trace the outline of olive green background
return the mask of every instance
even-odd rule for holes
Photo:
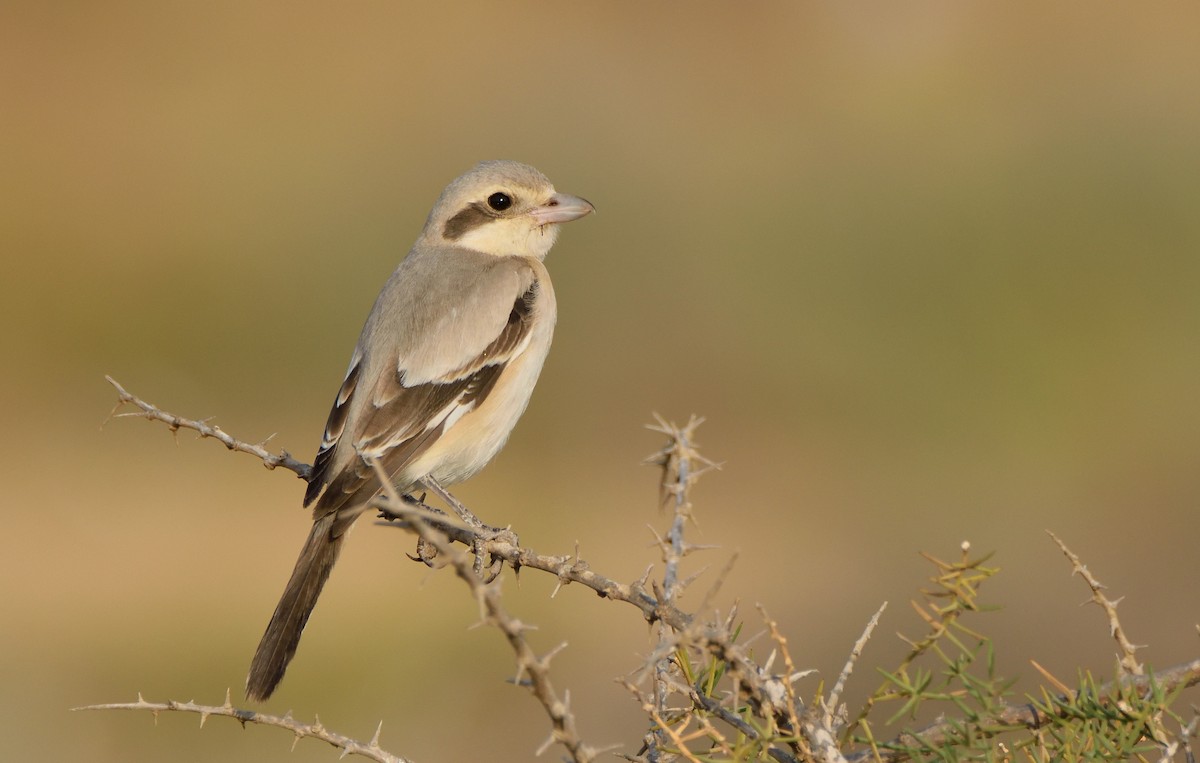
[[[638,464],[661,440],[643,428],[654,410],[676,420],[704,414],[701,443],[725,467],[699,484],[692,540],[722,547],[687,560],[689,571],[742,552],[716,603],[740,602],[752,633],[759,602],[781,621],[799,664],[832,678],[873,610],[892,602],[850,688],[860,699],[919,626],[906,604],[929,572],[918,550],[953,558],[964,539],[1005,569],[984,598],[1004,608],[980,624],[997,638],[1001,668],[1036,685],[1030,657],[1070,681],[1077,667],[1107,673],[1115,659],[1105,620],[1042,531],[1056,530],[1112,589],[1131,637],[1158,668],[1197,657],[1200,455],[1200,9],[1185,3],[513,3],[6,3],[0,7],[0,195],[3,529],[0,551],[0,728],[9,760],[334,760],[335,750],[273,730],[179,716],[67,712],[73,706],[146,697],[218,702],[241,687],[249,659],[307,530],[300,481],[206,442],[131,418],[103,423],[115,399],[104,373],[173,413],[214,419],[229,432],[310,458],[364,316],[445,183],[482,158],[519,158],[596,204],[599,214],[567,227],[549,258],[562,312],[554,347],[531,407],[496,463],[456,493],[488,521],[511,525],[541,553],[582,553],[595,569],[630,581],[657,559],[646,524],[660,526],[654,472]],[[408,562],[409,537],[363,522],[345,551],[278,696],[265,706],[368,739],[382,718],[385,746],[416,761],[529,760],[549,729],[543,713],[510,679],[513,658],[497,632],[481,627],[460,581]],[[616,683],[652,646],[634,610],[571,586],[549,599],[554,580],[529,572],[502,582],[508,608],[541,628],[530,636],[540,649],[570,643],[553,665],[588,742],[635,752],[642,727],[637,705]],[[685,601],[695,607],[712,571]]]

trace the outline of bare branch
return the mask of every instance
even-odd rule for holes
[[[662,602],[647,591],[645,582],[621,583],[591,570],[587,562],[574,555],[553,556],[540,554],[530,548],[517,545],[512,539],[504,536],[491,537],[477,530],[450,521],[446,517],[428,513],[436,510],[424,504],[408,502],[402,498],[397,502],[382,496],[372,501],[372,506],[379,509],[389,517],[404,520],[400,523],[383,523],[387,526],[406,528],[412,517],[425,521],[446,535],[450,540],[474,547],[476,541],[482,540],[482,547],[491,557],[502,559],[515,569],[532,568],[555,575],[560,584],[578,583],[595,591],[599,596],[630,604],[638,608],[648,622],[663,622],[674,628],[684,629],[692,622],[692,616],[671,605]]]
[[[201,438],[213,438],[225,445],[230,450],[248,453],[259,458],[266,468],[273,470],[278,467],[285,468],[307,481],[311,474],[311,466],[294,458],[286,451],[274,454],[263,447],[270,437],[258,444],[247,443],[231,436],[218,427],[210,425],[204,421],[185,418],[167,412],[127,391],[122,385],[110,376],[104,378],[117,390],[118,402],[108,418],[137,417],[165,423],[173,433],[183,428],[197,432]],[[119,412],[126,405],[133,405],[138,410],[124,413]]]
[[[437,558],[446,560],[458,577],[466,583],[478,602],[483,622],[503,632],[516,657],[518,683],[527,687],[544,708],[551,721],[553,732],[542,749],[553,743],[561,744],[575,763],[589,763],[597,757],[598,751],[583,743],[578,733],[574,716],[569,707],[569,693],[559,698],[549,678],[550,658],[562,649],[563,644],[550,653],[538,656],[525,638],[525,633],[530,627],[510,615],[501,605],[498,587],[489,585],[479,577],[472,556],[453,546],[449,537],[435,529],[425,519],[425,507],[410,507],[398,493],[377,461],[372,460],[371,464],[384,487],[388,502],[388,512],[402,518],[423,541],[437,551]],[[519,680],[526,675],[529,680]]]
[[[692,415],[687,424],[681,427],[655,414],[656,424],[647,427],[653,431],[666,435],[669,441],[659,452],[646,459],[645,463],[660,466],[662,470],[660,497],[663,504],[671,503],[673,514],[672,524],[665,540],[655,532],[662,553],[665,569],[663,583],[665,601],[672,604],[678,591],[678,566],[686,552],[683,531],[686,521],[692,518],[689,494],[691,486],[701,473],[715,464],[700,456],[695,446],[695,431],[704,419]]]
[[[652,761],[672,743],[682,756],[696,758],[684,745],[705,739],[725,751],[732,749],[729,739],[713,725],[713,720],[765,745],[765,752],[777,761],[818,760],[833,763],[899,763],[908,754],[892,748],[917,742],[934,748],[948,742],[963,728],[961,719],[942,720],[888,742],[872,742],[872,748],[844,755],[836,740],[838,703],[845,685],[883,610],[876,613],[855,646],[827,701],[804,710],[791,685],[800,676],[787,653],[787,643],[773,622],[767,620],[777,649],[764,663],[751,656],[749,641],[738,637],[735,614],[709,623],[677,608],[677,602],[690,578],[682,581],[679,567],[684,556],[701,547],[687,544],[682,534],[692,515],[688,492],[698,476],[718,465],[697,454],[693,433],[702,420],[694,417],[682,428],[657,417],[653,430],[668,436],[670,442],[650,460],[664,469],[660,498],[674,507],[670,531],[657,539],[664,563],[663,582],[651,580],[651,566],[639,580],[623,584],[592,571],[578,553],[549,557],[520,546],[516,535],[455,518],[397,493],[383,473],[384,494],[371,503],[392,520],[418,534],[420,561],[449,565],[467,585],[478,603],[481,622],[502,631],[516,657],[517,683],[528,688],[550,717],[552,731],[542,750],[561,743],[572,761],[591,762],[601,753],[580,740],[568,693],[558,694],[549,679],[549,661],[564,645],[539,656],[525,638],[531,627],[503,610],[498,589],[480,578],[483,557],[490,557],[496,572],[506,563],[514,569],[531,568],[555,575],[558,587],[577,582],[601,596],[631,604],[651,623],[659,626],[657,647],[640,670],[640,682],[654,674],[657,688],[653,700],[635,689],[658,728],[647,750]],[[1113,636],[1120,648],[1122,677],[1100,688],[1102,692],[1155,690],[1168,692],[1200,683],[1200,659],[1148,678],[1134,656],[1138,648],[1128,640],[1116,614],[1117,602],[1104,597],[1103,587],[1057,537],[1051,535],[1092,590],[1092,600],[1107,612]],[[365,744],[325,730],[317,719],[311,724],[232,707],[227,693],[225,705],[216,707],[177,702],[149,703],[139,695],[137,702],[77,708],[191,712],[205,719],[212,714],[291,730],[297,739],[311,735],[344,751],[381,761],[408,762],[379,748],[378,735]],[[261,444],[244,443],[205,421],[177,417],[129,393],[111,377],[106,377],[119,396],[111,417],[133,416],[163,423],[173,432],[186,429],[219,441],[229,449],[255,455],[269,470],[280,466],[307,480],[312,468],[283,451],[275,455]],[[733,682],[732,690],[712,697],[710,688],[677,680],[678,663],[670,662],[676,650],[710,655]],[[983,728],[1038,728],[1049,720],[1045,711],[1031,705],[1005,705],[973,725]],[[685,709],[668,712],[667,696],[686,697]],[[783,654],[785,674],[771,673],[775,653]],[[728,572],[728,566],[702,603],[703,610]],[[452,542],[465,543],[475,554],[456,549]],[[1066,714],[1068,703],[1048,712]],[[934,626],[933,615],[922,614]],[[687,729],[693,720],[700,728]]]
[[[1117,606],[1121,600],[1112,601],[1103,595],[1104,586],[1098,581],[1076,555],[1052,532],[1046,531],[1073,565],[1073,574],[1079,574],[1086,582],[1092,593],[1091,600],[1105,611],[1109,619],[1111,635],[1117,643],[1121,652],[1120,667],[1125,673],[1135,676],[1144,676],[1144,667],[1136,661],[1135,653],[1140,647],[1129,641],[1120,623],[1117,613]]]
[[[342,751],[342,756],[357,755],[382,763],[411,763],[408,759],[389,753],[378,745],[383,722],[377,726],[375,734],[370,741],[365,743],[327,729],[316,719],[310,724],[299,722],[289,714],[285,716],[277,716],[234,707],[231,702],[229,690],[222,706],[209,706],[171,700],[161,703],[148,702],[139,694],[136,702],[103,704],[72,708],[77,711],[92,710],[128,710],[147,711],[153,714],[156,721],[159,712],[179,712],[199,714],[202,727],[209,716],[228,717],[237,720],[244,726],[248,723],[277,727],[291,731],[297,740],[308,737],[324,741]]]
[[[806,716],[803,726],[806,738],[810,744],[812,753],[816,760],[826,763],[847,763],[847,759],[840,750],[836,737],[832,731],[811,714]]]
[[[693,415],[685,426],[681,427],[655,414],[656,423],[651,429],[667,436],[669,442],[656,454],[645,461],[660,466],[663,471],[659,498],[672,504],[672,522],[665,539],[652,529],[664,561],[664,571],[660,599],[667,604],[672,606],[685,587],[679,580],[679,566],[685,553],[684,527],[691,514],[691,505],[688,494],[693,480],[693,461],[699,458],[694,446],[695,430],[703,420]],[[690,756],[674,728],[662,720],[667,712],[667,702],[671,693],[670,680],[673,668],[670,659],[665,656],[654,663],[654,678],[653,707],[650,713],[656,725],[647,738],[647,759],[653,763],[657,762],[669,736],[680,752]],[[659,643],[665,643],[668,639],[665,629],[659,628]]]
[[[877,625],[882,614],[887,609],[887,602],[884,602],[870,620],[859,638],[856,642],[844,667],[826,701],[826,722],[832,725],[833,716],[840,701],[840,696],[853,670],[854,666],[861,655],[874,630]]]
[[[591,571],[587,563],[576,556],[572,563],[570,556],[547,556],[519,546],[508,537],[489,538],[478,530],[439,514],[436,509],[420,504],[430,512],[423,517],[453,540],[472,546],[481,540],[488,554],[504,560],[517,569],[528,567],[556,575],[561,584],[576,582],[590,588],[603,597],[626,602],[639,608],[648,622],[661,621],[675,628],[686,628],[692,617],[668,603],[661,602],[647,592],[644,582],[623,584]],[[167,412],[129,392],[113,378],[106,376],[106,380],[117,390],[119,400],[112,417],[134,416],[164,423],[173,431],[184,429],[195,431],[201,436],[217,439],[229,449],[254,455],[270,470],[280,466],[307,480],[312,467],[295,459],[285,451],[275,455],[259,445],[249,444],[231,436],[218,427]],[[398,512],[391,512],[392,502],[380,497],[373,505],[391,516],[398,517],[411,510],[413,505],[400,500]],[[126,413],[117,413],[124,405],[134,405],[138,411]]]

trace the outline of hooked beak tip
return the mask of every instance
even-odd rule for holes
[[[594,205],[585,199],[565,193],[556,193],[543,205],[533,210],[531,214],[539,225],[568,222],[581,218],[596,211]]]

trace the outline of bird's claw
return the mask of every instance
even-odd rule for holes
[[[411,560],[420,562],[432,568],[439,553],[438,549],[433,544],[429,543],[423,538],[417,538],[416,554],[406,554]]]
[[[518,545],[517,535],[510,528],[499,528],[484,526],[476,537],[473,546],[475,555],[474,570],[477,575],[481,577],[485,584],[490,584],[500,575],[504,567],[504,558],[491,555],[487,548],[488,544],[495,541],[504,541],[514,546]]]

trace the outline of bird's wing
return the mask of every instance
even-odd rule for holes
[[[424,266],[398,270],[376,303],[331,411],[306,494],[305,506],[315,500],[314,519],[337,510],[348,503],[364,501],[379,488],[373,472],[363,457],[375,458],[393,476],[426,450],[463,415],[482,404],[506,366],[527,348],[539,285],[530,266],[519,260],[489,257],[485,262],[441,264],[428,282],[442,287],[431,291],[421,288]]]

